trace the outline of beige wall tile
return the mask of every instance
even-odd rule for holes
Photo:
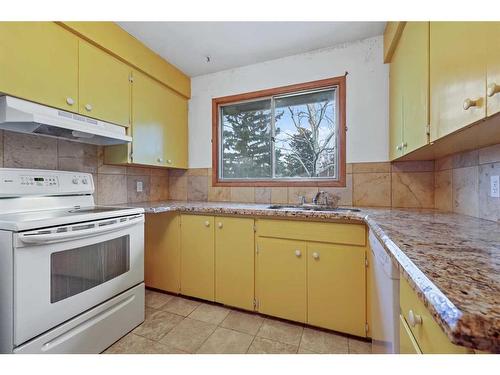
[[[188,173],[188,170],[180,169],[170,169],[169,172],[169,176],[172,177],[186,177]]]
[[[317,187],[288,187],[288,203],[293,204],[297,204],[301,203],[299,198],[300,196],[304,196],[306,198],[306,202],[310,203],[315,196],[319,190]]]
[[[478,217],[479,215],[479,205],[478,182],[478,166],[453,169],[452,192],[453,190],[453,210],[458,213]]]
[[[231,200],[231,189],[228,187],[216,187],[208,186],[208,201],[215,202],[227,202]],[[211,185],[210,181],[208,185]]]
[[[208,169],[206,168],[189,168],[187,172],[188,176],[208,176]]]
[[[98,147],[98,173],[109,174],[126,174],[126,169],[128,169],[124,166],[120,166],[110,165],[104,164],[104,149],[101,145],[101,147]]]
[[[169,180],[168,176],[160,176],[153,175],[151,178],[150,201],[155,201],[168,200],[168,194]]]
[[[271,203],[276,204],[284,204],[288,203],[288,188],[286,187],[272,187],[271,190]]]
[[[255,190],[255,203],[257,203],[266,204],[271,203],[271,188],[269,187],[256,187]]]
[[[420,208],[434,208],[434,172],[415,172],[413,173],[392,173],[392,206],[395,207]]]
[[[496,221],[500,221],[500,198],[494,198],[490,196],[490,177],[493,175],[500,176],[500,162],[496,163],[486,164],[479,166],[479,217],[490,220]]]
[[[187,180],[188,180],[187,185],[187,200],[192,201],[208,201],[208,179],[207,175],[203,176],[196,175],[192,176],[188,175]]]
[[[392,162],[392,172],[430,172],[434,171],[434,160],[428,161],[408,161]]]
[[[127,203],[127,176],[123,175],[113,175],[99,174],[97,180],[97,191],[98,203],[102,205],[117,204],[123,204]]]
[[[467,167],[474,166],[478,165],[479,161],[479,151],[477,150],[473,150],[465,152],[461,153],[455,154],[453,156],[453,168],[462,168]]]
[[[150,168],[151,174],[153,176],[169,176],[169,169],[165,168]]]
[[[169,199],[176,200],[187,200],[187,176],[181,177],[174,177],[171,175],[169,175]]]
[[[83,158],[62,157],[58,157],[58,169],[65,171],[74,171],[90,173],[97,173],[97,162],[96,158],[89,158],[81,157]]]
[[[346,174],[352,174],[353,172],[352,173],[353,169],[353,163],[346,163]]]
[[[82,143],[69,141],[58,139],[57,141],[58,153],[58,157],[83,158],[91,158],[95,160],[97,159],[98,146]]]
[[[129,203],[133,203],[149,201],[150,197],[150,175],[138,176],[134,175],[132,176],[127,176],[127,199]],[[136,187],[138,182],[142,182],[143,186],[142,192],[138,192]]]
[[[452,212],[453,210],[452,185],[452,170],[444,170],[440,171],[436,171],[435,175],[434,196],[435,208],[443,211]]]
[[[500,162],[500,144],[490,146],[479,150],[479,164],[493,163]]]
[[[56,170],[58,165],[57,154],[57,139],[33,135],[4,131],[4,167],[11,168],[51,169]]]
[[[437,171],[444,170],[448,170],[453,168],[453,155],[451,155],[435,160],[435,170]]]
[[[142,167],[128,166],[127,169],[126,173],[127,175],[138,176],[150,176],[151,174],[151,169],[146,167]]]
[[[352,173],[356,174],[359,173],[377,173],[390,172],[391,170],[391,163],[389,162],[367,162],[365,163],[353,163],[352,169]]]
[[[230,188],[231,194],[231,200],[232,202],[253,203],[255,202],[255,188],[253,187],[232,187]]]
[[[387,207],[391,206],[391,173],[361,173],[359,174],[353,174],[353,205],[358,206],[366,206]]]
[[[3,130],[0,130],[0,167],[3,167],[3,135]]]
[[[346,174],[346,187],[341,188],[329,187],[324,188],[320,187],[319,189],[327,192],[331,194],[338,195],[340,198],[338,204],[344,206],[350,206],[353,204],[352,185],[352,174]]]

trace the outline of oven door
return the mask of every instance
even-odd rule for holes
[[[135,215],[24,232],[15,234],[14,242],[14,341],[17,346],[89,309],[144,281],[144,214]]]

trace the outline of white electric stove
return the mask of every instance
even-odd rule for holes
[[[0,353],[97,353],[101,352],[144,320],[144,210],[139,208],[95,206],[93,198],[94,184],[91,174],[59,171],[0,168]]]

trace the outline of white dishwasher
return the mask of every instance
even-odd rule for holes
[[[372,353],[399,353],[399,272],[397,267],[392,261],[390,257],[379,241],[370,230],[369,239],[372,255],[371,290],[372,302],[371,300],[372,340]]]

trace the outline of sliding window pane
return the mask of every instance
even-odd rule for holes
[[[272,177],[271,160],[271,99],[229,105],[221,107],[221,121],[222,125],[221,144],[222,149],[221,172],[221,177],[227,179],[259,179]]]
[[[280,178],[337,178],[338,172],[338,154],[337,139],[338,129],[336,109],[336,94],[335,89],[280,97],[275,98],[275,177]]]

